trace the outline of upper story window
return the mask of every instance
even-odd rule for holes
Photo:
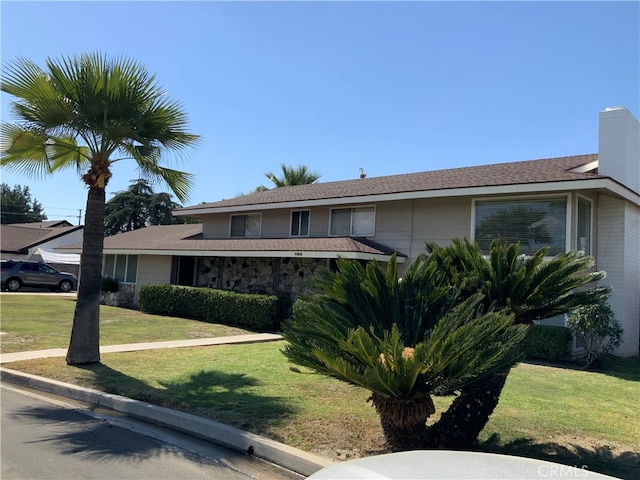
[[[261,213],[254,213],[256,214],[236,215],[232,215],[230,222],[230,237],[240,238],[253,237],[260,237],[261,221]]]
[[[291,211],[291,223],[290,236],[309,236],[309,226],[310,210],[303,210],[301,211]]]
[[[578,197],[577,206],[577,227],[576,231],[577,243],[576,247],[587,255],[591,255],[591,243],[592,235],[591,233],[592,229],[591,225],[592,219],[592,206],[591,201],[583,197]]]
[[[499,239],[507,243],[521,242],[521,253],[529,255],[544,247],[550,247],[548,255],[554,255],[567,251],[567,196],[560,197],[542,197],[509,199],[479,200],[475,202],[475,214],[474,237],[480,246],[483,252],[488,253],[492,239]]]
[[[341,235],[366,236],[370,236],[374,234],[375,210],[373,206],[368,207],[348,208],[339,208],[331,210],[330,231],[330,235],[338,236]]]
[[[114,279],[126,283],[136,283],[137,275],[138,255],[104,255],[104,258],[102,276]]]

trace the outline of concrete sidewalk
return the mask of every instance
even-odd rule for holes
[[[82,402],[93,408],[105,408],[119,412],[135,418],[195,436],[249,455],[253,455],[303,475],[308,476],[333,463],[331,460],[317,456],[261,436],[204,418],[116,395],[61,382],[0,367],[0,380]],[[264,342],[281,340],[282,336],[275,334],[251,334],[213,338],[117,345],[101,347],[101,353],[110,353],[156,349]],[[0,355],[0,363],[4,364],[21,360],[66,356],[66,349],[51,349],[35,351],[4,354]]]
[[[156,349],[190,347],[229,344],[254,343],[272,341],[277,341],[282,339],[281,335],[275,334],[261,333],[263,334],[254,334],[231,336],[171,341],[153,342],[104,346],[100,347],[100,353],[115,353]],[[0,354],[0,364],[8,363],[16,361],[41,358],[60,357],[65,357],[67,349],[60,348],[56,349],[52,349]]]

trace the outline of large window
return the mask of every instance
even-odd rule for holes
[[[290,232],[291,236],[309,236],[309,222],[310,214],[309,210],[304,210],[302,211],[291,211],[291,227]]]
[[[114,279],[124,283],[136,283],[137,275],[138,255],[104,255],[102,276]]]
[[[492,240],[499,239],[507,243],[521,242],[521,254],[532,254],[543,247],[550,247],[549,255],[555,255],[566,251],[567,219],[567,196],[561,197],[549,197],[493,200],[479,200],[475,202],[475,214],[474,237],[484,252],[488,252]]]
[[[336,236],[342,235],[365,236],[371,236],[374,232],[375,211],[373,206],[369,207],[349,208],[332,209],[331,213],[330,234]]]
[[[591,255],[591,225],[592,211],[591,202],[585,198],[581,197],[578,197],[577,207],[577,250],[581,250],[587,255]]]
[[[256,214],[238,215],[232,215],[230,223],[230,237],[240,238],[251,237],[260,237],[261,219],[261,214],[257,213]]]

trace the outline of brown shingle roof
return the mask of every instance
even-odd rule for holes
[[[31,228],[50,228],[65,227],[69,227],[74,226],[66,220],[54,220],[52,221],[35,222],[27,223],[16,223],[11,225],[24,227]]]
[[[81,226],[73,226],[64,220],[63,226],[57,226],[57,222],[45,222],[29,224],[5,224],[0,227],[0,244],[3,252],[19,253],[20,252],[36,246],[50,240],[82,228]]]
[[[346,237],[317,238],[313,237],[291,238],[276,238],[206,239],[202,237],[202,224],[152,226],[104,238],[104,253],[115,250],[144,251],[198,252],[298,252],[353,253],[373,255],[390,255],[395,252],[390,249],[367,239]],[[60,248],[78,250],[80,245]]]
[[[487,165],[439,170],[415,173],[377,177],[276,188],[226,200],[187,207],[181,210],[186,213],[192,210],[196,211],[201,209],[272,204],[279,203],[355,197],[401,193],[462,188],[570,181],[598,178],[603,178],[592,172],[582,173],[571,172],[573,169],[597,160],[597,154],[573,156]]]

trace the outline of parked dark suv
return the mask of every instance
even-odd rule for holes
[[[1,287],[3,290],[16,291],[23,287],[29,287],[46,288],[64,292],[68,292],[77,288],[77,277],[70,273],[59,272],[50,266],[40,262],[8,260],[0,262],[1,278]]]

